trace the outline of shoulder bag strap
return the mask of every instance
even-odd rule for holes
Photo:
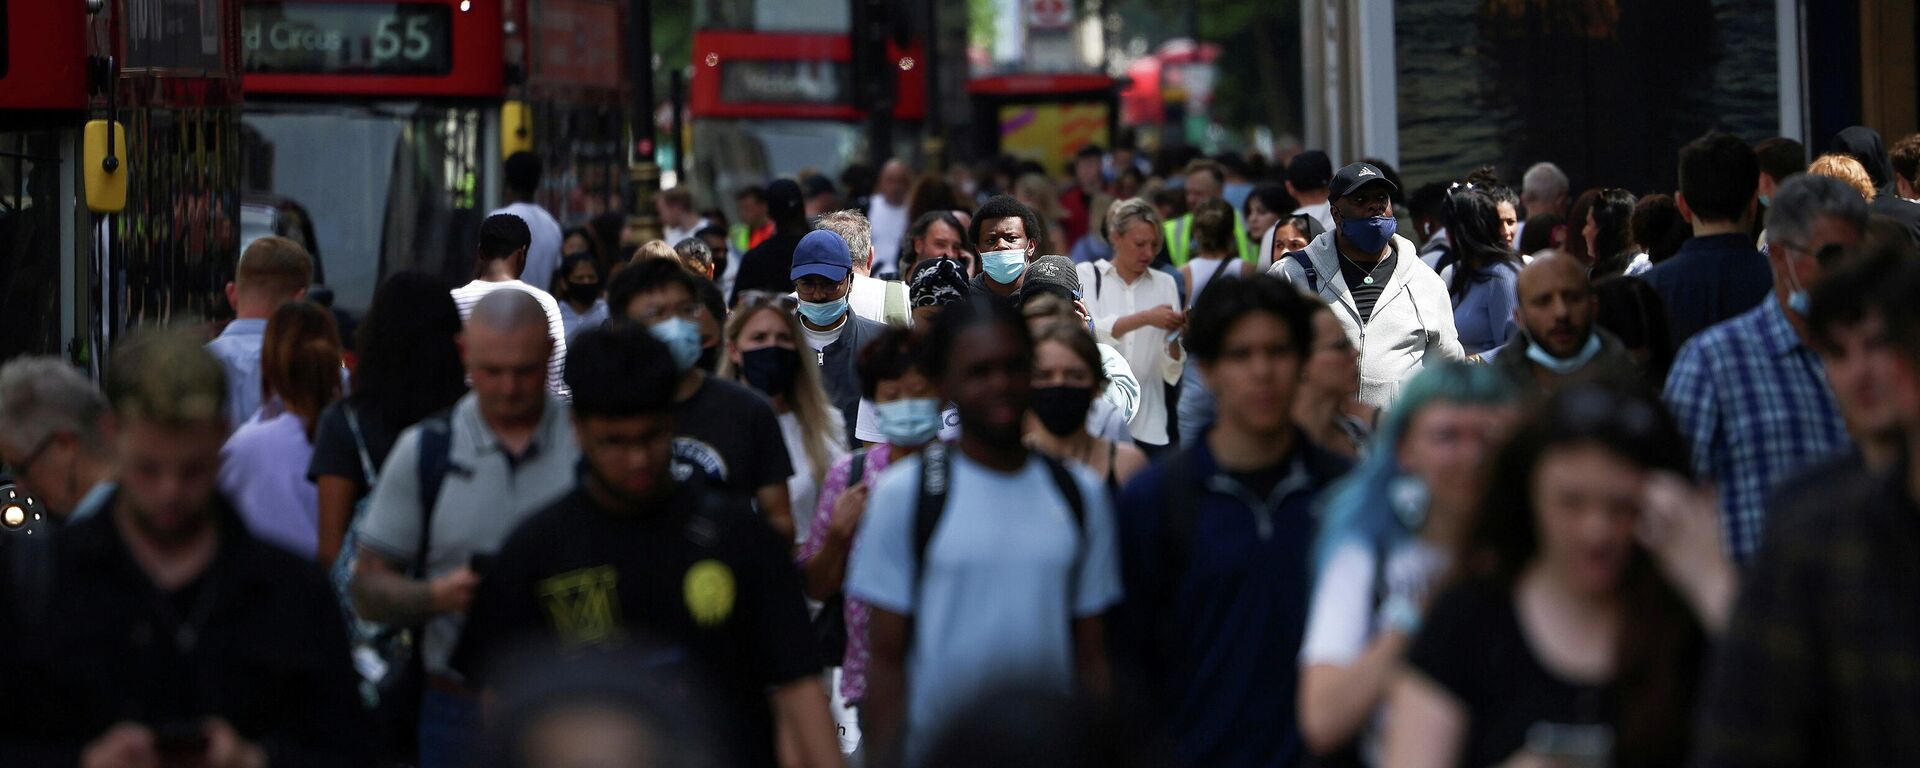
[[[426,572],[426,559],[430,551],[431,525],[438,497],[451,466],[451,421],[445,415],[437,415],[422,421],[420,435],[418,465],[421,514],[421,532],[416,550],[415,572],[423,576]]]
[[[377,482],[377,470],[371,459],[364,436],[354,409],[349,402],[342,401],[341,405],[348,427],[353,438],[367,488],[372,488]]]

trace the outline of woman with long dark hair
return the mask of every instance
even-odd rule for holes
[[[315,556],[318,521],[317,490],[304,471],[313,453],[313,438],[320,413],[340,396],[342,349],[332,313],[314,303],[291,300],[279,306],[268,319],[261,349],[261,408],[229,438],[222,450],[218,482],[255,536],[307,558]]]
[[[1516,765],[1673,766],[1687,760],[1698,678],[1708,649],[1707,627],[1721,624],[1733,581],[1731,565],[1718,555],[1717,527],[1709,513],[1704,535],[1672,536],[1664,493],[1688,473],[1686,445],[1658,400],[1582,385],[1556,394],[1497,456],[1472,535],[1459,560],[1462,578],[1427,609],[1404,670],[1391,688],[1384,764],[1402,767]],[[1703,530],[1690,515],[1689,531]]]
[[[1633,194],[1623,189],[1610,188],[1602,191],[1595,199],[1584,220],[1575,223],[1582,225],[1581,235],[1587,252],[1591,279],[1596,280],[1630,273],[1633,268],[1642,271],[1651,267],[1651,262],[1634,244],[1631,222],[1636,200]]]
[[[1502,215],[1497,198],[1471,184],[1450,190],[1442,205],[1443,220],[1454,262],[1441,270],[1441,278],[1448,284],[1454,308],[1455,323],[1464,353],[1470,357],[1502,346],[1513,332],[1519,261],[1502,236]]]
[[[1595,281],[1592,286],[1597,298],[1598,310],[1595,324],[1618,337],[1638,364],[1642,382],[1652,391],[1662,391],[1676,352],[1670,334],[1664,301],[1652,287],[1638,277],[1616,276]]]
[[[350,395],[322,411],[315,435],[313,460],[306,470],[319,489],[319,544],[317,556],[321,563],[332,563],[344,549],[342,545],[359,504],[366,498],[399,432],[436,412],[449,408],[466,392],[465,375],[456,340],[462,329],[460,316],[442,279],[424,272],[402,272],[389,277],[379,288],[359,332],[359,352]]]

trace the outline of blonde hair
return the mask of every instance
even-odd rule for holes
[[[1859,161],[1847,154],[1825,154],[1816,159],[1807,170],[1809,174],[1831,177],[1845,182],[1870,203],[1875,199],[1876,191],[1869,174]]]
[[[802,429],[803,448],[811,466],[811,475],[817,487],[824,485],[824,478],[833,463],[831,446],[845,439],[842,430],[835,429],[831,419],[834,411],[827,399],[818,366],[803,358],[785,396]],[[795,343],[800,345],[806,337],[804,328],[784,300],[784,295],[757,292],[743,293],[738,306],[729,315],[723,331],[725,349],[735,349],[746,324],[757,315],[768,311],[782,319]],[[728,356],[723,356],[716,375],[724,379],[741,381],[742,377]]]
[[[1140,196],[1124,200],[1115,200],[1108,209],[1106,216],[1106,228],[1102,234],[1109,243],[1113,243],[1113,237],[1126,231],[1129,225],[1136,221],[1146,223],[1157,235],[1162,229],[1162,222],[1152,203]]]
[[[107,372],[105,394],[109,404],[122,421],[135,416],[168,429],[226,423],[227,389],[223,365],[203,348],[204,338],[188,331],[175,329],[149,329],[136,332],[115,350]]]
[[[679,261],[679,254],[672,246],[661,240],[651,240],[641,244],[629,264],[633,264],[653,259],[664,258]]]

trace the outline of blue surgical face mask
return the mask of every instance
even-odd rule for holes
[[[1770,204],[1769,195],[1758,195],[1758,202],[1761,207],[1766,207]]]
[[[937,399],[924,399],[899,400],[875,404],[875,413],[878,419],[878,428],[889,444],[904,447],[916,447],[932,441],[938,434],[941,427],[941,403]]]
[[[1790,251],[1787,262],[1787,277],[1790,289],[1788,300],[1788,308],[1793,312],[1803,318],[1808,317],[1810,310],[1810,292],[1801,285],[1792,264],[1793,257]]]
[[[1557,358],[1546,351],[1544,347],[1530,337],[1526,354],[1529,360],[1556,374],[1565,375],[1580,369],[1593,360],[1601,350],[1602,346],[1598,331],[1590,331],[1588,340],[1579,352],[1569,358]]]
[[[1393,217],[1381,216],[1380,217],[1347,219],[1340,222],[1340,233],[1359,251],[1369,254],[1376,254],[1386,247],[1397,230],[1397,221]]]
[[[676,316],[648,325],[649,330],[653,336],[667,346],[674,361],[677,371],[684,373],[692,368],[701,355],[701,342],[698,324],[685,318]]]
[[[1003,285],[1011,284],[1020,278],[1026,267],[1026,251],[1022,249],[1005,250],[989,252],[981,254],[984,271],[991,280]]]
[[[813,302],[803,301],[799,302],[799,312],[808,321],[817,326],[825,327],[833,325],[845,314],[848,308],[848,299],[844,296],[839,299],[828,302]]]

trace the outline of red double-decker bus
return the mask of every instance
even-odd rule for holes
[[[624,2],[609,0],[244,0],[241,35],[245,51],[246,228],[249,237],[273,232],[289,210],[309,226],[338,309],[354,314],[367,306],[380,279],[398,270],[421,269],[462,281],[470,274],[477,230],[486,213],[502,204],[498,169],[506,153],[529,148],[546,157],[547,180],[541,201],[565,223],[619,207],[613,191],[625,164],[619,71]]]
[[[697,192],[719,207],[730,207],[732,190],[810,169],[835,177],[846,165],[867,160],[869,111],[857,96],[854,47],[844,1],[823,12],[816,4],[799,4],[783,18],[733,18],[713,7],[704,12],[693,37],[689,106],[693,121],[689,171]],[[892,117],[896,125],[892,156],[910,156],[928,103],[927,59],[922,42],[915,40],[887,42],[884,59],[895,67]]]
[[[0,0],[0,360],[23,354],[61,354],[93,366],[96,375],[112,338],[128,326],[218,319],[228,312],[222,290],[233,270],[239,198],[240,22],[238,0],[109,0],[99,3]],[[90,211],[85,159],[125,184],[124,205]],[[84,134],[88,120],[115,120],[125,131],[113,141],[110,161],[86,157]]]

